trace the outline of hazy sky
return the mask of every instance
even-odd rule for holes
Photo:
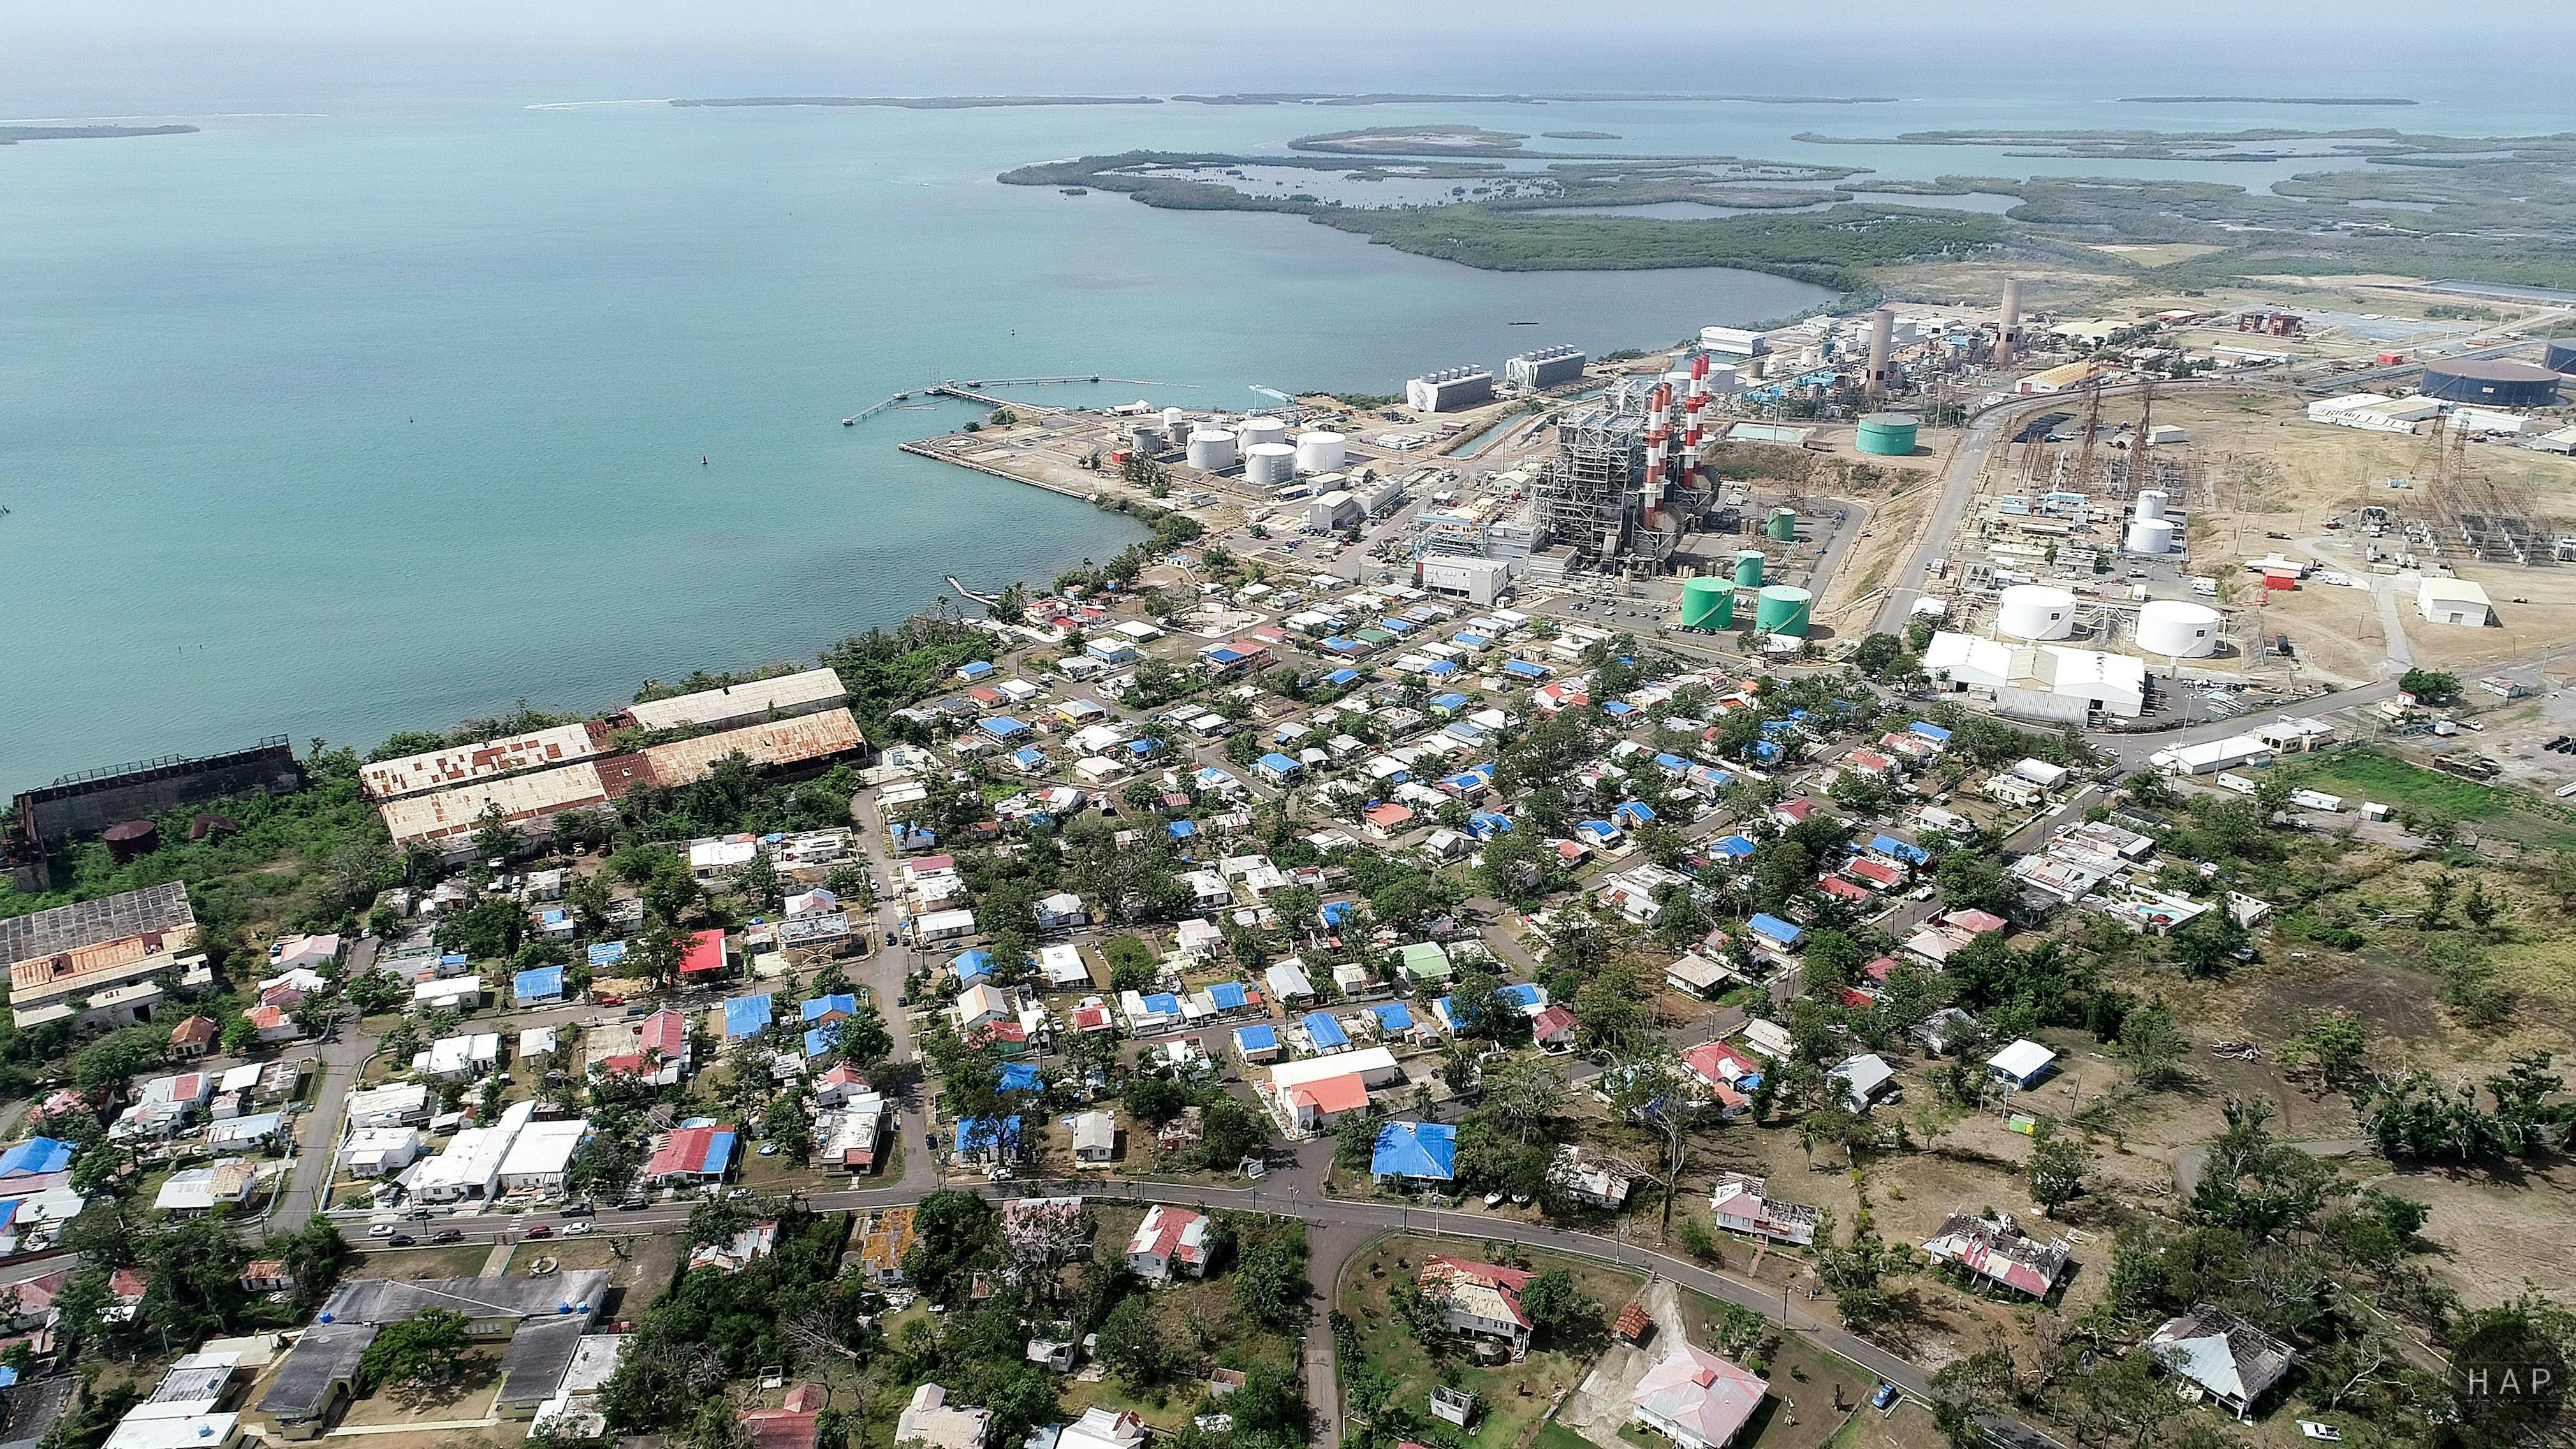
[[[2477,86],[2560,90],[2552,71],[2576,43],[2576,6],[2470,0],[2430,9],[2418,0],[1983,0],[1761,0],[1491,0],[1403,5],[1328,0],[1292,5],[1176,3],[1172,0],[971,0],[967,3],[777,0],[0,0],[0,104],[84,94],[149,96],[158,86],[202,90],[388,85],[441,79],[502,85],[552,82],[679,91],[807,87],[883,91],[1264,88],[1454,89],[1463,86],[1759,91],[1789,87],[1903,95],[1973,86],[2053,88],[2071,75],[2135,77],[2140,86],[2204,83],[2282,93],[2472,94]]]

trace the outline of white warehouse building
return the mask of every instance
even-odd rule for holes
[[[1923,656],[1923,670],[1940,685],[1993,699],[2004,713],[2023,718],[2082,724],[2090,711],[2131,719],[2143,713],[2146,693],[2145,661],[2138,657],[2054,645],[2018,646],[1962,633],[1937,632]]]
[[[1459,410],[1488,401],[1493,397],[1495,380],[1490,370],[1475,365],[1438,370],[1410,380],[1405,388],[1408,405],[1418,411],[1433,413]]]
[[[2479,584],[2454,578],[2425,578],[2420,582],[2417,597],[2419,612],[2426,621],[2438,624],[2483,628],[2494,621],[2494,612],[2489,597]]]

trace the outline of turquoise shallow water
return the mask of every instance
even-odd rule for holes
[[[988,584],[1116,551],[1133,527],[1071,501],[898,454],[895,442],[962,422],[967,411],[889,412],[854,430],[837,421],[866,402],[938,378],[1097,372],[1176,385],[1045,390],[1043,401],[1251,405],[1248,385],[1396,388],[1412,372],[1560,338],[1599,348],[1790,312],[1824,294],[1747,273],[1492,275],[1399,255],[1317,226],[1253,215],[1170,216],[1125,201],[992,184],[1009,164],[1134,140],[1138,113],[754,111],[484,104],[317,117],[209,117],[196,135],[0,148],[12,219],[0,234],[0,538],[0,788],[40,783],[66,770],[286,733],[361,742],[510,705],[605,705],[650,677],[791,657],[924,606],[949,572]],[[1294,118],[1192,109],[1184,118],[1255,139],[1295,134]]]
[[[271,732],[363,742],[529,701],[600,707],[652,677],[795,657],[923,606],[951,572],[978,584],[1040,574],[1122,547],[1130,527],[1074,502],[900,455],[894,443],[962,422],[964,411],[887,413],[854,430],[837,419],[890,392],[938,378],[1097,372],[1170,384],[1046,390],[1043,401],[1249,405],[1248,385],[1394,390],[1411,373],[1562,340],[1600,350],[1785,314],[1824,298],[1817,289],[1746,273],[1488,274],[1400,255],[1328,229],[1270,215],[1157,213],[1117,197],[993,185],[994,173],[1025,161],[1143,147],[1252,153],[1312,130],[1431,121],[1620,133],[1598,149],[1702,152],[1868,166],[1884,177],[2105,170],[2107,162],[2026,162],[1989,150],[1807,145],[1790,138],[1974,125],[2207,126],[2387,123],[2297,109],[2112,107],[2092,99],[1954,96],[1879,106],[1646,105],[904,111],[533,105],[582,97],[544,89],[439,100],[378,86],[307,104],[228,94],[189,136],[0,147],[0,626],[0,790],[160,752],[223,749]],[[2173,163],[2117,169],[2264,185],[2315,163],[2220,167]],[[10,116],[68,118],[156,109],[130,91],[89,110],[55,92]],[[2467,130],[2472,117],[2424,108],[2407,123]],[[693,87],[699,95],[792,88],[736,83]]]

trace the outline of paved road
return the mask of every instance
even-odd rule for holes
[[[1927,592],[1921,585],[1931,564],[1948,553],[1961,520],[1975,495],[1975,485],[1994,446],[2030,415],[2053,408],[2083,407],[2089,394],[2061,393],[2030,397],[2016,397],[1975,416],[1942,475],[1942,495],[1914,553],[1891,583],[1873,625],[1873,632],[1898,633],[1907,621],[1915,601]],[[2166,393],[2221,387],[2240,390],[2258,385],[2241,380],[2226,380],[2158,382],[2158,391]],[[2098,395],[2106,398],[2137,393],[2140,384],[2124,384],[2098,389]]]

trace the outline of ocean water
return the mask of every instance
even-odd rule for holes
[[[1549,149],[1707,153],[1864,166],[1881,178],[2052,173],[2192,176],[2257,187],[2318,165],[2017,160],[1996,149],[1813,145],[1793,138],[1983,125],[2221,129],[2249,125],[2536,129],[2526,101],[2371,114],[2296,108],[2112,106],[2108,87],[2050,96],[1973,84],[1891,106],[1650,104],[898,110],[673,108],[668,94],[973,90],[978,86],[761,80],[750,65],[717,80],[652,88],[520,78],[446,95],[377,82],[300,95],[274,79],[190,86],[121,74],[94,99],[61,74],[5,103],[11,119],[177,114],[200,134],[0,147],[0,787],[135,758],[227,748],[273,732],[360,744],[510,706],[605,707],[649,678],[795,658],[923,607],[951,572],[980,587],[1120,549],[1134,528],[1073,501],[900,455],[895,443],[962,423],[968,410],[890,411],[850,430],[838,418],[895,391],[943,378],[1097,374],[1152,382],[1031,390],[1034,401],[1244,408],[1254,386],[1392,391],[1411,373],[1563,340],[1600,351],[1800,311],[1826,294],[1782,279],[1732,272],[1490,274],[1411,257],[1291,217],[1156,212],[1118,197],[994,185],[994,173],[1025,161],[1138,148],[1261,153],[1312,130],[1455,121],[1526,133]],[[1619,142],[1541,142],[1551,128],[1614,131]]]

